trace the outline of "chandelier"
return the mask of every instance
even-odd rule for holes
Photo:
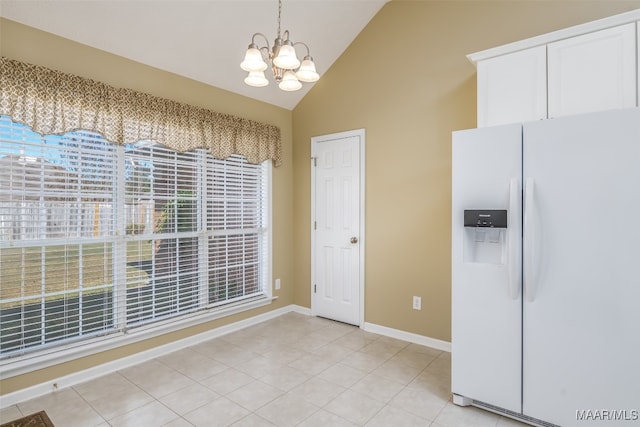
[[[250,86],[259,87],[267,86],[269,82],[264,73],[268,66],[267,61],[271,64],[274,79],[278,84],[279,88],[286,91],[295,91],[302,87],[301,82],[316,82],[319,78],[313,59],[310,55],[308,46],[301,42],[292,42],[289,37],[289,30],[284,30],[284,40],[281,35],[281,21],[282,1],[278,0],[278,23],[277,36],[271,49],[267,37],[261,33],[253,34],[251,43],[248,47],[244,59],[240,65],[242,69],[248,72],[248,76],[243,81]],[[301,62],[297,57],[294,46],[301,45],[306,48],[306,55]],[[257,36],[264,38],[266,46],[259,47],[256,43]]]

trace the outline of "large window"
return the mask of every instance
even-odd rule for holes
[[[240,155],[223,160],[215,159],[204,150],[179,153],[148,140],[125,146],[110,143],[95,132],[77,131],[60,136],[42,136],[4,116],[0,116],[0,348],[3,358],[72,341],[120,332],[161,320],[262,297],[268,294],[269,272],[268,214],[269,162],[258,165],[250,164]]]

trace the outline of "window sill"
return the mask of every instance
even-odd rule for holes
[[[152,324],[139,327],[123,332],[58,347],[11,358],[0,361],[0,380],[2,380],[63,363],[156,337],[235,314],[267,305],[277,298],[264,295],[224,306],[186,315],[182,317],[170,319]]]

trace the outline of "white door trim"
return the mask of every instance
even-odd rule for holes
[[[360,196],[359,205],[360,209],[359,226],[359,300],[359,309],[360,317],[358,327],[363,328],[365,324],[365,306],[364,302],[365,282],[365,175],[365,129],[358,129],[354,130],[318,136],[311,138],[311,224],[310,228],[311,240],[311,281],[310,285],[311,297],[311,314],[316,315],[314,308],[314,287],[316,275],[315,256],[315,241],[314,224],[316,220],[315,191],[315,170],[314,166],[315,158],[314,144],[325,141],[354,137],[358,137],[360,141],[360,186],[359,190]]]

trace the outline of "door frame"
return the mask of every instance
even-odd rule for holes
[[[359,189],[360,196],[359,205],[359,284],[359,327],[363,328],[364,324],[365,314],[364,294],[365,290],[365,176],[365,128],[317,136],[311,138],[311,156],[310,160],[311,176],[311,220],[310,224],[311,244],[311,266],[310,297],[311,314],[315,316],[314,303],[314,287],[316,275],[315,255],[315,241],[314,224],[316,220],[316,205],[315,201],[316,197],[315,186],[316,176],[314,164],[316,160],[315,146],[319,143],[354,137],[358,137],[360,141],[359,150],[360,174],[359,178],[360,182]]]

